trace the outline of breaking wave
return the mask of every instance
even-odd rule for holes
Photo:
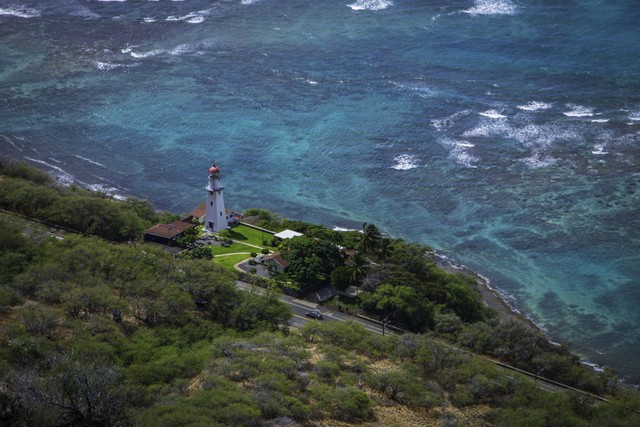
[[[347,6],[354,10],[358,11],[363,10],[383,10],[393,5],[393,2],[389,0],[357,0],[356,2],[348,5]]]
[[[566,116],[571,117],[589,117],[594,115],[593,109],[588,107],[572,104],[565,105],[572,110],[562,113]]]
[[[462,11],[471,15],[515,15],[517,12],[517,6],[509,0],[475,0],[473,7]]]
[[[459,164],[472,168],[478,167],[473,164],[479,161],[478,157],[472,155],[469,151],[469,149],[474,147],[474,144],[468,142],[468,141],[461,140],[463,141],[446,138],[439,141],[439,143],[449,151],[449,157],[456,161]]]
[[[526,111],[536,111],[545,110],[550,108],[554,105],[550,103],[531,101],[526,104],[522,105],[518,105],[516,108]]]
[[[41,12],[36,9],[24,6],[15,6],[11,7],[0,7],[0,15],[11,16],[22,18],[32,18],[41,16]]]
[[[486,110],[488,111],[480,112],[479,115],[489,118],[496,119],[500,119],[508,117],[500,113],[496,110]]]
[[[414,169],[418,167],[417,160],[415,156],[407,154],[402,154],[394,158],[394,161],[396,161],[395,165],[391,166],[392,169],[399,170],[409,170]]]

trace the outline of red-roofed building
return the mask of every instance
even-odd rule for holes
[[[170,224],[158,224],[148,229],[144,235],[144,240],[148,242],[153,242],[168,245],[175,245],[177,240],[184,232],[188,228],[193,225],[189,222],[180,219],[180,221],[176,221]]]
[[[266,255],[262,258],[261,262],[266,265],[270,265],[274,267],[277,271],[284,272],[288,269],[289,265],[288,261],[283,258],[278,252],[273,254]]]

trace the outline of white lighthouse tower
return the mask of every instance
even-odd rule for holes
[[[218,232],[228,227],[228,222],[225,209],[223,193],[223,187],[220,182],[221,171],[214,163],[208,170],[208,184],[206,188],[208,194],[207,199],[205,221],[205,229],[212,232]]]

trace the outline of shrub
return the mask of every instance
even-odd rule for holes
[[[320,410],[330,413],[334,418],[350,422],[356,422],[368,420],[373,417],[373,407],[374,403],[370,397],[364,392],[355,387],[334,388],[326,385],[319,385],[313,389],[312,393]]]
[[[52,337],[61,323],[61,319],[57,311],[46,306],[41,306],[33,304],[30,304],[23,307],[18,311],[17,316],[27,331],[32,334],[37,334]]]

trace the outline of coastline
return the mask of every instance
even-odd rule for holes
[[[513,308],[495,289],[490,286],[488,279],[468,268],[455,263],[448,258],[434,251],[426,253],[426,256],[438,266],[449,273],[455,274],[459,273],[475,279],[476,284],[476,288],[480,293],[484,304],[497,312],[500,317],[513,319],[526,323],[544,334],[544,332],[538,325],[525,315]]]

